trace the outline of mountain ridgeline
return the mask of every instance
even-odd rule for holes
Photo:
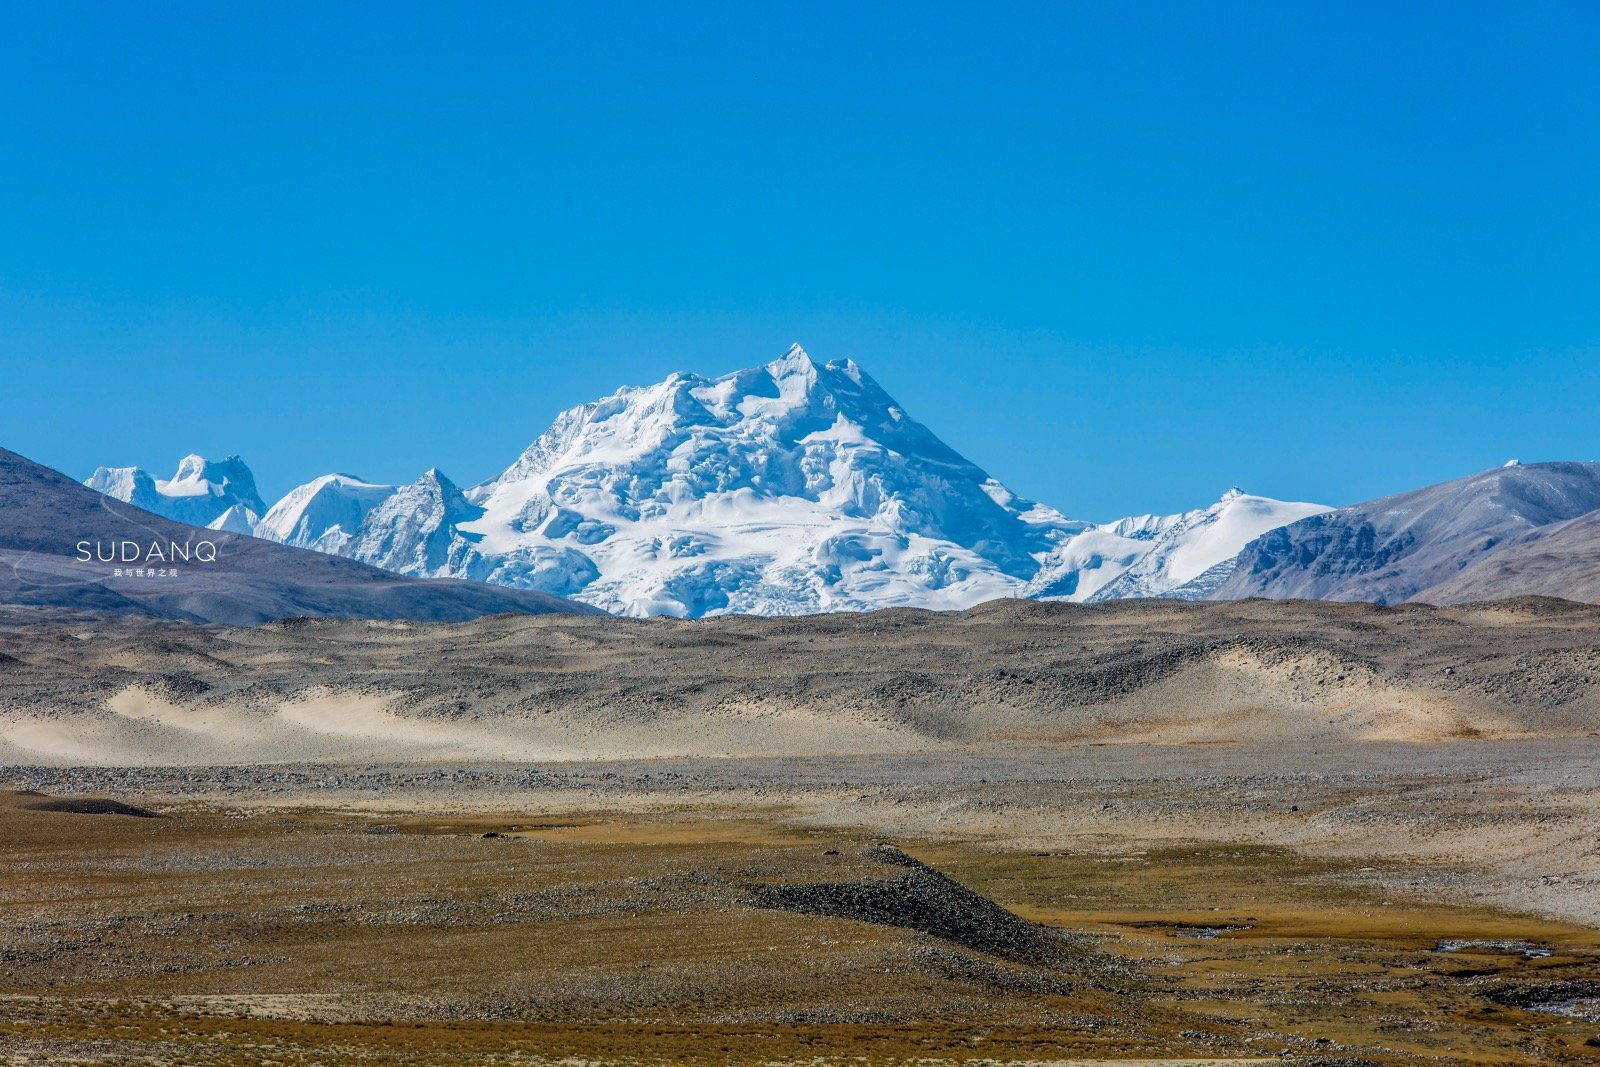
[[[497,477],[465,489],[435,469],[406,486],[380,485],[344,473],[318,477],[264,509],[251,531],[261,538],[343,556],[410,576],[465,578],[563,596],[619,614],[697,616],[730,613],[781,615],[900,606],[957,609],[998,598],[1035,596],[1084,601],[1103,596],[1202,595],[1211,572],[1259,533],[1326,509],[1314,504],[1288,504],[1231,491],[1210,507],[1175,516],[1143,516],[1104,526],[1075,520],[1046,505],[1020,498],[917,421],[856,363],[847,360],[821,364],[797,346],[772,363],[712,379],[685,373],[566,410]],[[193,489],[194,458],[168,483],[131,469],[97,471],[90,483],[115,496],[144,485],[142,506],[171,512],[202,493],[219,515],[239,477]],[[162,486],[190,485],[183,495],[163,494]]]
[[[617,614],[697,617],[721,614],[787,615],[897,607],[960,609],[1004,597],[1092,602],[1127,598],[1232,599],[1248,597],[1450,602],[1531,592],[1600,598],[1600,579],[1574,583],[1569,572],[1600,555],[1600,519],[1582,520],[1600,507],[1600,465],[1579,463],[1513,465],[1449,483],[1337,510],[1228,491],[1214,504],[1177,515],[1144,515],[1096,525],[1019,496],[940,440],[852,361],[817,362],[797,345],[776,361],[716,378],[682,373],[565,410],[496,478],[464,488],[434,468],[410,485],[384,485],[343,473],[317,477],[266,508],[243,461],[186,457],[173,480],[160,481],[135,468],[100,468],[90,487],[175,519],[341,556],[411,577],[467,579],[564,597]]]
[[[1214,595],[1219,598],[1318,599],[1396,604],[1411,601],[1444,604],[1535,593],[1593,600],[1600,589],[1595,568],[1600,542],[1600,464],[1579,462],[1512,464],[1464,478],[1331,511],[1271,531],[1247,545]]]

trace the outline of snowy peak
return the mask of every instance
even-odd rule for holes
[[[279,542],[356,558],[411,576],[432,577],[453,574],[454,562],[474,559],[470,546],[475,538],[458,532],[457,526],[481,517],[482,510],[470,503],[460,488],[437,468],[430,468],[416,482],[403,486],[376,484],[348,474],[326,474],[288,492],[256,526],[255,535]]]
[[[849,359],[821,363],[797,345],[770,362],[713,378],[685,372],[565,410],[502,474],[463,495],[472,511],[448,503],[449,493],[397,496],[369,515],[351,549],[361,559],[419,574],[454,573],[562,593],[622,613],[696,615],[735,611],[776,614],[895,606],[962,607],[999,596],[1048,595],[1085,600],[1159,548],[1169,566],[1138,584],[1139,595],[1153,595],[1197,572],[1189,557],[1207,566],[1240,550],[1257,525],[1222,523],[1223,531],[1191,552],[1173,533],[1217,524],[1219,515],[1247,498],[1235,490],[1212,508],[1181,516],[1145,516],[1101,529],[1015,495],[920,424],[860,366]]]
[[[87,487],[107,496],[159,514],[163,504],[156,487],[156,480],[141,468],[133,467],[102,467],[97,468],[84,483]]]
[[[816,363],[800,343],[792,343],[786,354],[768,366],[774,366],[786,363],[793,365],[803,363],[815,367]]]
[[[208,460],[197,453],[183,457],[173,478],[159,481],[138,467],[100,467],[83,484],[106,495],[179,522],[235,532],[248,532],[267,509],[258,493],[252,472],[238,455],[221,460]]]
[[[822,364],[796,345],[771,362],[715,378],[684,372],[565,410],[503,473],[463,494],[435,472],[385,499],[362,518],[360,530],[340,551],[411,574],[451,573],[567,593],[612,610],[641,614],[743,611],[771,614],[907,604],[956,607],[1019,592],[1049,546],[1086,526],[1016,497],[918,423],[856,363],[846,360]]]
[[[232,456],[220,461],[209,460],[197,454],[190,454],[181,460],[173,479],[157,482],[158,491],[169,497],[193,497],[208,496],[248,505],[258,511],[265,511],[264,505],[257,492],[253,474],[239,456]]]
[[[1323,505],[1280,501],[1247,494],[1236,487],[1229,489],[1210,507],[1167,518],[1149,538],[1150,547],[1123,572],[1087,599],[1096,601],[1125,598],[1175,595],[1191,600],[1215,588],[1232,570],[1227,566],[1248,543],[1262,534],[1307,517],[1332,510]]]
[[[469,502],[460,489],[437,468],[430,468],[414,483],[394,489],[371,508],[346,547],[345,554],[399,573],[423,577],[468,576],[477,569],[476,536],[461,533],[457,527],[480,517],[484,512]]]
[[[1028,588],[1029,597],[1091,602],[1114,599],[1149,597],[1195,598],[1200,592],[1192,583],[1202,582],[1207,592],[1232,571],[1226,565],[1254,538],[1277,527],[1330,509],[1322,505],[1285,502],[1254,496],[1232,487],[1210,507],[1172,515],[1139,515],[1088,528],[1059,542],[1048,554]]]
[[[294,488],[264,515],[254,531],[257,535],[277,542],[339,554],[370,511],[396,492],[396,487],[371,483],[351,475],[331,473]]]
[[[792,345],[783,356],[765,365],[764,370],[776,381],[795,381],[805,383],[815,383],[824,367],[813,359],[799,343]]]
[[[207,525],[210,529],[245,535],[253,535],[258,521],[256,513],[242,504],[233,504]]]
[[[290,549],[258,539],[219,533],[200,539],[193,528],[153,514],[143,514],[109,504],[105,496],[56,471],[0,447],[0,557],[8,562],[0,579],[0,601],[26,611],[63,609],[74,615],[108,613],[130,619],[255,626],[274,619],[314,617],[457,622],[505,612],[537,613],[583,611],[582,607],[540,595],[461,582],[416,583],[350,561]],[[116,580],[107,564],[74,558],[73,544],[80,540],[109,547],[137,544],[149,565],[157,557],[143,550],[163,546],[165,562],[171,564],[174,546],[188,559],[158,578]],[[206,540],[219,550],[214,557],[200,548]]]
[[[499,477],[473,491],[472,498],[521,531],[543,518],[543,508],[527,509],[531,498],[547,497],[553,505],[599,508],[600,518],[639,522],[676,510],[706,507],[736,493],[748,502],[802,500],[833,506],[844,515],[861,518],[887,511],[904,511],[895,521],[934,536],[947,516],[963,521],[1015,522],[1005,507],[980,489],[988,476],[906,415],[899,405],[853,362],[839,361],[822,366],[796,345],[778,360],[714,379],[679,373],[654,386],[623,389],[602,400],[568,409]]]

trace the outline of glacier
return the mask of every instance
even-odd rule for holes
[[[353,475],[329,474],[295,488],[265,512],[253,532],[258,536],[284,544],[336,554],[345,554],[343,550],[371,511],[398,491],[398,487],[367,482]]]
[[[1212,506],[1172,516],[1139,516],[1108,524],[1087,523],[1015,494],[915,420],[853,360],[817,362],[797,344],[771,363],[711,379],[686,372],[567,409],[498,476],[464,490],[435,468],[408,486],[381,485],[343,474],[325,475],[294,489],[255,520],[251,533],[269,540],[324,551],[413,576],[468,578],[565,596],[620,615],[696,617],[729,613],[788,615],[897,607],[961,609],[1004,596],[1084,601],[1135,596],[1192,596],[1227,577],[1226,566],[1250,540],[1276,527],[1329,510],[1321,505],[1273,501],[1231,490]],[[150,494],[127,469],[100,469],[90,486],[141,506]]]

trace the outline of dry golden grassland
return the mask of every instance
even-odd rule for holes
[[[782,807],[688,805],[664,809],[428,814],[294,808],[237,810],[193,802],[153,818],[35,810],[42,797],[6,792],[0,811],[0,1062],[222,1065],[396,1064],[1051,1063],[1094,1061],[1199,1063],[1600,1064],[1600,1024],[1516,1005],[1600,993],[1600,933],[1584,927],[1384,895],[1358,877],[1360,863],[1311,860],[1283,848],[1197,844],[1027,853],[959,839],[896,839],[891,850],[865,832],[807,826]],[[1527,942],[1528,950],[1480,945],[1438,952],[1446,941]]]

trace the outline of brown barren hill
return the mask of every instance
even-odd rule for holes
[[[1520,541],[1506,545],[1457,576],[1420,593],[1418,599],[1429,603],[1446,604],[1485,600],[1525,593],[1588,602],[1600,602],[1600,512],[1593,512],[1572,520],[1535,530]]]

